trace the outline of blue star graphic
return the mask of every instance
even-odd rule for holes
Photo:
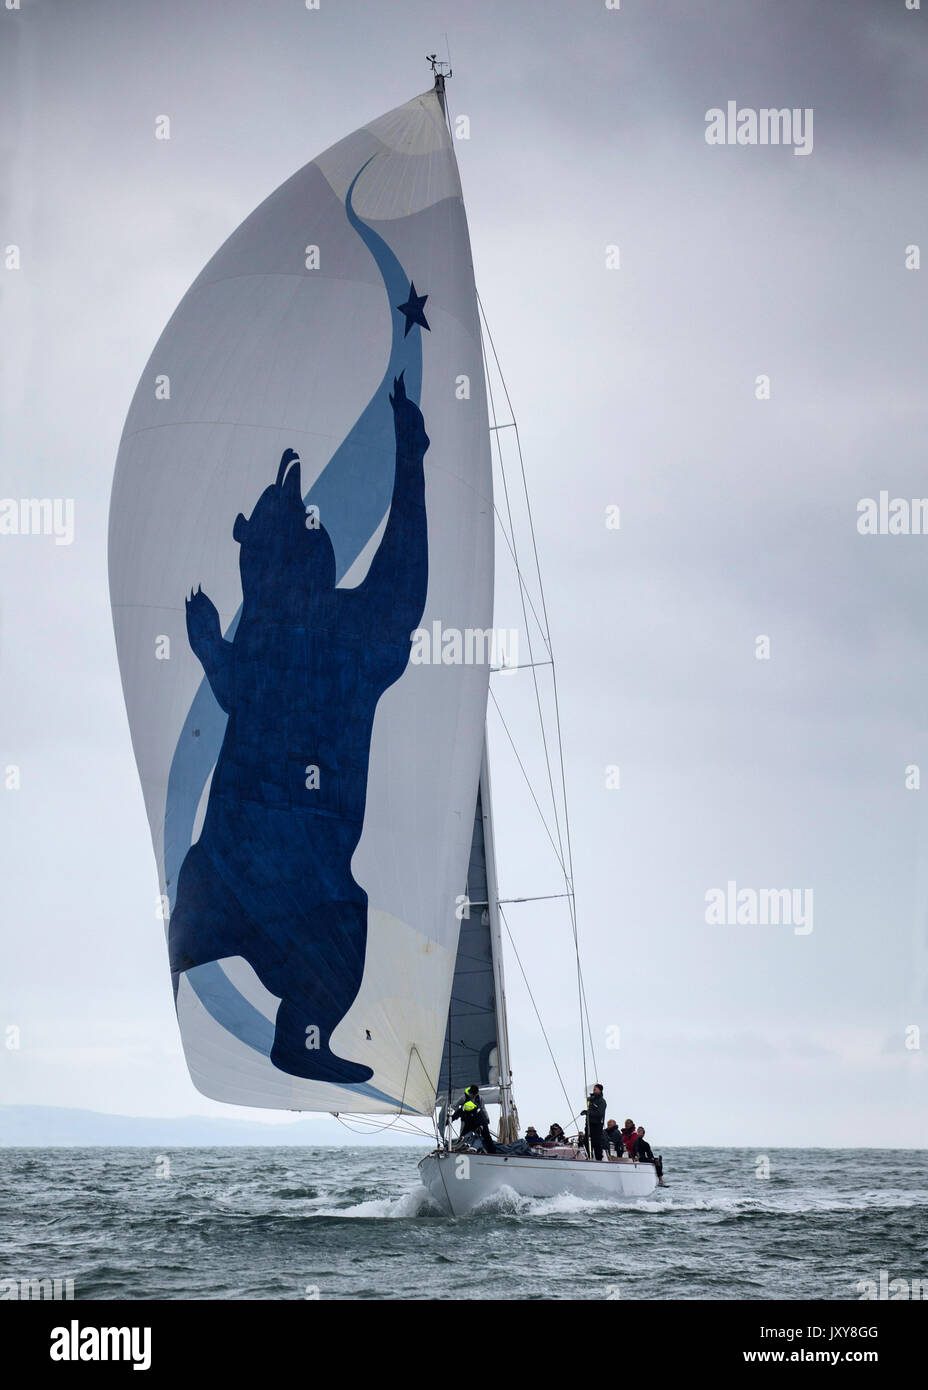
[[[417,295],[414,283],[411,280],[409,297],[406,303],[395,307],[406,315],[406,320],[404,336],[407,336],[412,326],[417,325],[430,331],[430,327],[423,313],[423,307],[429,296],[425,295]]]

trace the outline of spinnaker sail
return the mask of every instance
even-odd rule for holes
[[[467,878],[484,735],[488,666],[452,658],[435,642],[429,660],[416,660],[411,634],[486,631],[492,623],[493,507],[484,376],[469,240],[455,157],[437,89],[360,128],[299,171],[254,211],[209,262],[175,310],[140,379],[120,444],[110,512],[110,588],[122,683],[159,873],[179,1025],[191,1078],[203,1093],[226,1102],[287,1109],[431,1113],[437,1092],[460,925],[455,907]]]

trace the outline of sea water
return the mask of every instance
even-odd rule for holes
[[[57,1289],[80,1299],[804,1299],[855,1300],[893,1280],[922,1281],[928,1297],[928,1153],[901,1151],[663,1149],[668,1187],[638,1200],[524,1199],[506,1190],[475,1215],[453,1219],[439,1213],[417,1179],[421,1148],[91,1148],[0,1150],[0,1297],[11,1297],[35,1280],[60,1280]]]

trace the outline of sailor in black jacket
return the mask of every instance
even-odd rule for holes
[[[595,1083],[587,1102],[587,1108],[580,1113],[587,1117],[587,1130],[594,1159],[598,1161],[602,1159],[603,1153],[602,1137],[606,1114],[606,1104],[601,1083]]]
[[[609,1120],[602,1136],[603,1147],[607,1157],[610,1155],[610,1151],[614,1149],[616,1156],[620,1158],[625,1157],[625,1147],[621,1130],[615,1120]]]
[[[655,1157],[650,1145],[644,1137],[645,1131],[644,1126],[638,1126],[636,1141],[634,1147],[634,1157],[637,1161],[654,1163],[658,1184],[664,1187],[663,1178],[662,1160],[661,1156]]]
[[[644,1139],[645,1131],[644,1126],[638,1126],[637,1131],[637,1137],[634,1148],[634,1158],[640,1161],[653,1162],[654,1160],[653,1152],[648,1142]]]

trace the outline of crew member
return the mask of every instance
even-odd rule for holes
[[[580,1113],[587,1118],[587,1132],[593,1157],[597,1161],[601,1161],[603,1154],[602,1136],[606,1115],[606,1104],[601,1083],[595,1083],[592,1092],[587,1101],[587,1108]]]
[[[605,1155],[610,1158],[613,1148],[617,1157],[625,1157],[625,1148],[620,1129],[614,1119],[609,1119],[602,1136]]]
[[[470,1134],[479,1134],[487,1153],[496,1153],[496,1147],[490,1134],[488,1116],[481,1099],[478,1085],[472,1085],[466,1088],[463,1098],[452,1114],[452,1122],[461,1119],[461,1140],[465,1139]]]
[[[645,1128],[639,1125],[636,1132],[635,1157],[640,1161],[653,1162],[659,1185],[664,1186],[662,1164],[662,1156],[655,1157],[650,1145],[645,1139]]]

